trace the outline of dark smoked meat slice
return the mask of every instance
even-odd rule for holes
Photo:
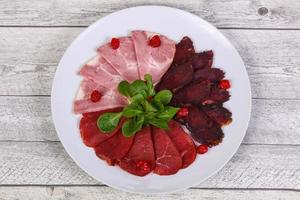
[[[162,129],[154,127],[152,127],[152,133],[153,139],[156,158],[156,162],[155,166],[154,173],[161,175],[169,175],[174,174],[178,172],[178,170],[182,168],[182,161],[181,157],[179,153],[166,132]]]
[[[200,109],[196,106],[189,106],[188,109],[188,115],[180,120],[182,122],[186,124],[187,128],[191,131],[196,129],[205,128],[211,126],[212,122],[209,118],[205,113],[205,112]]]
[[[204,106],[203,109],[206,114],[213,120],[221,126],[226,125],[228,125],[232,120],[231,115],[232,117],[232,113],[227,109],[222,106],[218,105],[213,105],[211,106]]]
[[[206,105],[207,104],[222,104],[224,102],[228,101],[230,96],[229,92],[228,91],[224,89],[220,89],[217,85],[213,85],[209,97],[202,102],[202,104]]]
[[[119,125],[115,130],[110,133],[102,133],[97,126],[97,120],[100,115],[106,112],[118,112],[122,110],[122,108],[116,108],[114,109],[106,110],[98,112],[84,113],[83,116],[80,121],[79,127],[81,136],[83,141],[86,146],[93,147],[97,146],[97,145],[113,136],[120,128],[121,122]]]
[[[211,50],[207,51],[205,51],[200,53],[196,53],[193,57],[192,60],[192,64],[195,70],[206,68],[211,68],[213,61],[213,51]]]
[[[114,165],[117,163],[126,155],[130,148],[133,142],[134,136],[128,137],[123,136],[122,131],[120,128],[119,131],[113,136],[105,141],[94,147],[95,152],[98,157],[104,160],[110,165]]]
[[[190,62],[188,62],[178,65],[172,66],[171,69],[166,72],[159,83],[157,85],[155,89],[157,90],[155,91],[159,91],[163,89],[167,89],[171,90],[183,87],[184,86],[193,80],[193,77],[194,73],[193,68]]]
[[[185,132],[179,123],[173,120],[172,120],[169,122],[169,126],[170,130],[168,131],[167,132],[171,140],[180,154],[182,159],[182,168],[185,168],[189,166],[195,160],[196,156],[196,152],[195,145],[190,135]]]
[[[221,70],[217,68],[203,68],[205,69],[200,69],[195,72],[194,77],[194,81],[201,81],[208,80],[212,82],[218,82],[222,79],[224,78],[224,72]]]
[[[155,156],[151,135],[151,130],[150,126],[148,126],[143,128],[140,132],[136,133],[135,136],[134,141],[129,151],[125,157],[123,158],[119,164],[120,167],[126,171],[132,174],[139,176],[144,176],[151,172],[155,167]]]
[[[209,97],[210,93],[210,85],[211,85],[209,81],[203,81],[199,83],[193,83],[186,86],[176,91],[171,101],[171,104],[175,106],[180,106],[186,104],[200,104]]]
[[[172,66],[173,65],[178,65],[183,63],[190,59],[195,53],[195,52],[192,40],[188,37],[186,36],[182,38],[182,39],[176,46],[175,56],[174,57]]]
[[[217,144],[221,143],[224,136],[224,134],[222,130],[219,125],[220,124],[214,123],[213,124],[211,127],[205,128],[193,129],[191,132],[192,135],[195,140],[200,143],[205,144],[211,147],[212,146],[219,145]]]

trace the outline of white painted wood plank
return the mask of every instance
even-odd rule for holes
[[[220,189],[216,190],[208,189],[191,189],[170,194],[148,195],[132,194],[120,191],[107,187],[99,186],[89,187],[85,186],[77,187],[34,187],[0,187],[0,199],[3,200],[52,200],[62,200],[60,199],[69,200],[93,200],[97,199],[102,200],[141,200],[139,199],[148,200],[174,200],[178,199],[183,200],[196,199],[219,200],[229,199],[232,200],[239,200],[243,199],[252,200],[264,200],[268,199],[277,200],[295,200],[300,199],[300,192],[294,191],[268,190],[224,190]]]
[[[0,99],[0,110],[2,111],[2,115],[0,115],[0,141],[5,141],[9,140],[16,141],[58,141],[56,133],[51,119],[50,102],[50,97],[2,97]],[[243,143],[252,144],[300,144],[300,100],[274,100],[254,99],[253,101],[252,114],[249,127]]]
[[[0,46],[0,85],[0,95],[49,95],[51,90],[51,85],[56,67],[63,53],[72,40],[84,29],[80,28],[0,28]],[[244,60],[249,74],[252,86],[253,97],[258,98],[300,98],[300,58],[300,31],[266,30],[221,30],[234,44]]]
[[[24,26],[29,25],[33,26],[37,25],[56,26],[86,26],[100,18],[108,14],[118,10],[134,6],[143,5],[164,5],[179,8],[195,14],[201,17],[219,27],[226,27],[277,28],[300,28],[300,15],[299,11],[300,5],[300,1],[290,0],[285,1],[277,0],[260,0],[256,1],[246,0],[241,0],[237,1],[233,0],[199,1],[191,0],[182,1],[178,0],[167,0],[163,1],[157,0],[128,0],[124,1],[120,0],[112,0],[108,1],[100,0],[87,0],[89,1],[75,0],[70,1],[66,0],[55,1],[57,0],[18,0],[10,1],[0,0],[1,7],[0,12],[0,25],[20,25]],[[154,17],[153,13],[148,13]]]
[[[219,173],[198,186],[200,188],[258,188],[293,189],[300,189],[300,172],[299,168],[300,158],[299,152],[300,146],[272,145],[242,145],[235,156],[231,160]],[[52,142],[1,142],[0,149],[0,185],[35,184],[62,185],[60,184],[99,184],[97,181],[88,176],[80,169],[75,164],[64,151],[60,143]]]

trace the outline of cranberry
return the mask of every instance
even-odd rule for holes
[[[143,170],[144,171],[150,171],[150,164],[146,161],[140,161],[137,163],[137,167]]]
[[[205,154],[208,150],[208,146],[203,144],[201,146],[200,144],[197,148],[197,153],[200,154]]]
[[[98,102],[101,98],[102,95],[101,94],[98,90],[94,90],[91,94],[90,96],[90,100],[93,102]]]
[[[161,41],[159,36],[158,35],[154,35],[149,41],[149,45],[152,47],[159,47],[161,45]]]
[[[188,116],[189,110],[188,112],[188,108],[184,107],[183,107],[179,109],[176,115],[178,118],[183,117],[184,117]]]
[[[120,45],[120,40],[117,38],[112,38],[111,41],[110,46],[111,44],[112,49],[118,49]]]
[[[229,89],[231,87],[230,82],[229,80],[224,80],[226,79],[220,81],[218,86],[219,86],[220,89]]]

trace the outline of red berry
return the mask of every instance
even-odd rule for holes
[[[149,45],[152,47],[159,47],[161,45],[161,41],[159,36],[158,35],[154,35],[149,41]]]
[[[203,144],[201,146],[200,144],[197,148],[197,153],[200,154],[205,154],[208,150],[208,146]]]
[[[177,117],[180,118],[180,117],[184,117],[188,116],[189,110],[188,112],[188,108],[184,107],[183,107],[179,109],[177,113]]]
[[[110,46],[111,44],[112,49],[118,49],[120,45],[120,40],[117,38],[112,38],[111,41]]]
[[[229,89],[231,87],[230,82],[231,81],[225,79],[220,81],[218,86],[219,86],[220,89]]]
[[[101,98],[102,95],[101,94],[98,90],[94,90],[91,94],[90,96],[90,100],[93,102],[98,102]]]
[[[151,170],[150,165],[147,161],[140,161],[137,163],[137,167],[143,170],[144,171],[150,171]]]

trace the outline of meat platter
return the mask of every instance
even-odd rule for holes
[[[69,154],[78,165],[93,177],[113,187],[127,191],[145,193],[158,193],[179,190],[198,184],[219,170],[231,157],[237,149],[243,138],[250,117],[251,99],[249,80],[241,59],[236,51],[224,36],[208,23],[193,15],[176,9],[158,6],[143,6],[123,10],[103,18],[91,26],[78,37],[67,50],[58,67],[53,84],[51,102],[54,123],[60,139]],[[148,18],[146,13],[155,12],[162,17],[160,21]],[[183,28],[179,29],[171,22],[176,15]],[[125,26],[115,26],[120,20],[124,22]]]

